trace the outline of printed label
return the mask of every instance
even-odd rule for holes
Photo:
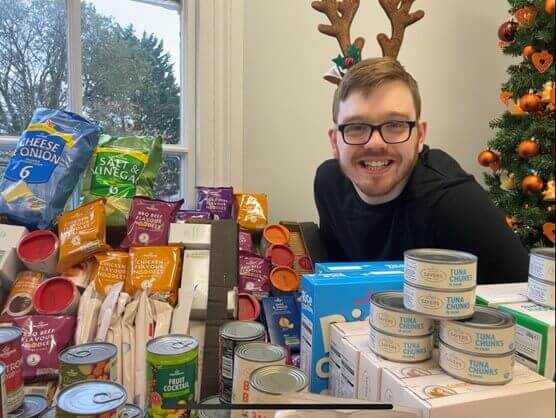
[[[300,354],[300,366],[310,380],[312,373],[312,366],[311,368],[312,360],[312,323],[306,316],[302,315],[301,343]]]
[[[123,151],[104,151],[96,154],[91,183],[91,193],[95,195],[104,197],[115,196],[130,198],[134,197],[136,193],[136,184],[145,166],[144,162],[134,157]]]
[[[536,332],[519,325],[516,325],[515,339],[516,353],[515,360],[532,370],[540,372],[539,367],[542,343],[542,335]]]

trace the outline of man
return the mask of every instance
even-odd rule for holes
[[[324,162],[317,170],[314,186],[315,199],[320,218],[320,232],[331,261],[402,260],[404,250],[415,248],[440,248],[466,251],[478,256],[478,280],[479,284],[527,281],[528,261],[527,251],[506,224],[503,215],[493,204],[486,193],[471,175],[467,174],[454,159],[442,151],[429,149],[425,144],[428,123],[420,119],[421,103],[417,83],[396,60],[389,58],[376,58],[362,61],[349,70],[336,91],[333,106],[334,127],[328,131],[334,159]]]

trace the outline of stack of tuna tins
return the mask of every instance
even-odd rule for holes
[[[555,309],[555,249],[546,247],[548,248],[538,248],[531,250],[530,255],[528,286],[528,297],[533,303]]]
[[[477,262],[477,257],[471,254],[457,251],[437,249],[416,249],[406,251],[404,255],[405,266],[403,304],[406,309],[440,321],[439,365],[446,373],[458,379],[477,384],[493,385],[507,383],[512,379],[515,330],[515,324],[512,317],[493,308],[475,306],[475,297]]]

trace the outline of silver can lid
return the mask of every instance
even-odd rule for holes
[[[198,348],[198,342],[195,338],[185,335],[172,334],[172,335],[162,336],[149,341],[146,348],[148,353],[165,356],[166,355],[178,355],[187,353]]]
[[[22,336],[22,332],[20,328],[11,326],[7,326],[5,327],[0,327],[0,344],[3,344],[8,343]]]
[[[265,330],[263,325],[261,323],[253,321],[231,321],[221,326],[220,331],[220,335],[225,338],[240,341],[248,341],[259,338],[264,335]]]
[[[30,418],[39,417],[48,407],[48,401],[44,396],[31,394],[24,397],[23,403],[21,407],[11,412],[8,416],[10,418]]]
[[[103,381],[91,380],[72,384],[61,391],[57,398],[57,408],[63,412],[76,415],[76,416],[102,414],[107,412],[114,411],[123,406],[127,400],[127,396],[125,388],[118,384],[107,381]]]
[[[422,249],[418,249],[406,250],[404,253],[404,257],[419,261],[438,264],[465,264],[477,262],[477,257],[470,253],[454,250],[440,249],[424,248]]]
[[[477,305],[475,304],[473,316],[469,318],[455,321],[459,324],[472,328],[481,328],[485,329],[498,328],[507,328],[515,326],[515,319],[510,314],[498,310],[492,307]]]
[[[235,349],[235,354],[239,357],[247,361],[262,362],[275,362],[286,358],[286,352],[284,348],[278,345],[262,342],[252,342],[237,346]]]
[[[387,292],[376,292],[371,295],[371,303],[374,305],[388,310],[400,312],[410,312],[404,307],[403,300],[403,292],[398,292],[389,291]]]
[[[231,414],[231,410],[198,410],[197,413],[198,418],[230,418]],[[200,404],[205,405],[221,405],[221,403],[218,396],[211,396],[201,401]]]
[[[126,404],[122,409],[121,413],[120,414],[120,418],[142,418],[143,416],[143,412],[141,408],[132,404]]]
[[[540,248],[536,248],[532,249],[531,248],[530,255],[552,260],[556,259],[555,258],[555,248],[553,247],[544,247]]]
[[[250,385],[257,390],[261,392],[273,395],[279,395],[287,393],[294,393],[304,391],[309,383],[307,375],[301,370],[293,366],[279,365],[272,365],[259,368],[254,371],[250,374]]]
[[[62,351],[59,356],[61,362],[68,364],[74,364],[78,365],[87,364],[93,364],[115,357],[118,350],[116,345],[109,343],[98,342],[96,343],[92,343],[82,344],[70,347]]]
[[[51,407],[43,413],[40,417],[41,418],[56,418],[56,407]]]

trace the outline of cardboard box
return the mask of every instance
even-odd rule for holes
[[[181,288],[189,284],[195,289],[191,317],[194,318],[201,318],[205,315],[201,313],[206,312],[208,300],[210,261],[210,250],[206,250],[190,249],[186,248],[183,257],[183,263],[181,283]]]
[[[403,287],[403,274],[390,274],[386,275],[379,272],[371,272],[355,276],[341,273],[315,275],[304,275],[301,282],[302,296],[301,360],[301,367],[308,375],[310,382],[310,391],[314,393],[327,393],[328,389],[330,338],[330,324],[337,322],[347,322],[364,320],[368,317],[370,296],[373,292],[384,291],[401,291]]]
[[[527,293],[527,282],[521,283],[512,283],[488,285],[478,285],[476,288],[476,304],[481,305],[496,307],[501,304],[518,303],[528,302]]]
[[[286,227],[290,232],[290,240],[288,244],[294,255],[294,263],[293,268],[300,275],[313,273],[314,269],[313,264],[327,259],[325,248],[320,238],[318,226],[312,222],[299,222],[281,221],[280,224]]]
[[[329,394],[332,396],[339,396],[339,390],[341,366],[341,359],[342,339],[349,336],[358,335],[369,335],[370,329],[369,321],[355,321],[353,322],[341,322],[330,324],[330,349],[329,356],[330,360],[329,387]]]
[[[211,235],[212,223],[172,223],[170,225],[169,238],[168,243],[179,243],[183,244],[188,248],[196,248],[205,249],[211,246]]]
[[[403,261],[380,261],[376,262],[333,262],[315,263],[315,274],[330,273],[365,273],[373,271],[378,272],[387,272],[404,274],[404,265]]]
[[[341,347],[340,351],[341,355],[340,382],[339,386],[338,397],[345,398],[357,398],[358,390],[358,386],[360,355],[363,352],[370,352],[369,343],[369,334],[365,335],[359,335],[349,336],[342,339]]]
[[[501,305],[497,308],[512,315],[516,321],[516,355],[515,357],[517,361],[549,379],[555,379],[555,328],[556,316],[555,311],[548,308],[537,305],[531,302],[524,303]]]
[[[292,352],[299,352],[300,340],[300,315],[297,301],[294,295],[288,295],[277,297],[269,297],[262,299],[263,311],[264,320],[266,324],[271,343],[286,347]]]
[[[531,417],[538,418],[546,418],[553,417],[554,411],[554,383],[516,363],[514,374],[514,378],[510,383],[500,386],[490,386],[470,384],[453,378],[445,374],[439,374],[411,379],[407,385],[399,384],[399,380],[388,377],[388,373],[383,370],[381,394],[381,400],[405,407],[421,409],[423,418],[451,418],[490,417],[519,418]]]
[[[16,248],[19,241],[28,231],[25,227],[4,224],[0,224],[0,286],[7,290],[10,289],[18,273],[24,269],[22,262],[19,259],[16,252]]]

